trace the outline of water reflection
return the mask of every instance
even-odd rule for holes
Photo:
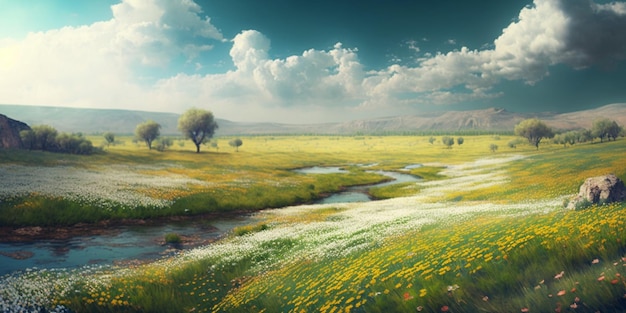
[[[71,268],[91,264],[111,265],[117,262],[123,262],[137,259],[142,260],[148,260],[157,259],[177,251],[171,247],[162,243],[165,234],[174,232],[183,236],[192,237],[198,244],[210,242],[236,227],[250,223],[253,218],[248,216],[233,218],[220,218],[220,220],[184,222],[160,225],[149,225],[116,227],[101,235],[75,237],[64,240],[50,240],[25,243],[0,243],[0,275],[28,268]]]

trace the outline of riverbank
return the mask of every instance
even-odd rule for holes
[[[95,223],[79,223],[71,226],[49,227],[34,226],[22,227],[10,227],[4,226],[0,227],[0,243],[25,243],[44,240],[65,240],[80,236],[88,236],[111,235],[119,231],[119,227],[136,226],[156,226],[170,223],[189,222],[194,221],[199,222],[247,216],[258,210],[238,210],[233,211],[192,215],[162,217],[150,219],[136,219],[106,220]]]

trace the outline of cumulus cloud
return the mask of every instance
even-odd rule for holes
[[[549,74],[549,67],[556,64],[566,64],[579,69],[595,65],[607,65],[623,60],[626,55],[626,38],[622,30],[626,28],[626,3],[622,2],[601,5],[588,0],[535,0],[533,5],[522,8],[517,19],[505,28],[500,36],[494,40],[493,49],[471,50],[465,47],[448,53],[420,58],[421,63],[415,67],[393,65],[379,72],[365,81],[372,102],[383,98],[385,103],[409,93],[416,94],[412,101],[417,104],[423,103],[442,104],[497,97],[500,93],[490,91],[501,80],[521,80],[533,85]]]
[[[255,30],[244,30],[228,41],[196,4],[189,0],[125,0],[112,7],[113,19],[80,27],[71,27],[30,34],[22,40],[0,41],[0,103],[49,104],[67,106],[88,106],[128,108],[131,104],[140,109],[180,112],[190,106],[208,107],[218,115],[236,119],[238,113],[245,112],[253,119],[274,119],[279,116],[315,110],[343,114],[352,110],[371,110],[393,114],[392,109],[423,105],[437,105],[492,98],[502,95],[495,86],[504,80],[519,80],[532,84],[542,81],[553,65],[564,64],[577,68],[596,66],[606,67],[623,60],[626,55],[626,2],[598,4],[590,0],[535,0],[533,4],[521,9],[516,20],[502,30],[501,35],[488,46],[472,49],[466,47],[434,55],[423,53],[415,65],[393,64],[385,68],[366,71],[358,56],[358,49],[338,44],[325,50],[311,49],[283,58],[272,58],[270,38]],[[146,83],[141,78],[141,69],[167,66],[172,59],[183,57],[197,68],[207,67],[194,59],[217,44],[232,44],[229,55],[234,69],[223,73],[200,75],[181,73]],[[409,41],[405,44],[416,54],[421,53],[416,41]],[[304,114],[303,121],[313,116]]]
[[[179,75],[159,82],[159,87],[168,87],[162,96],[168,98],[167,94],[190,85],[205,86],[196,91],[208,98],[223,104],[252,101],[267,106],[284,106],[305,105],[334,106],[353,101],[359,98],[362,92],[361,83],[365,74],[359,61],[355,49],[344,48],[339,42],[329,50],[320,50],[310,49],[299,55],[293,55],[283,59],[269,59],[270,40],[260,32],[253,30],[245,30],[234,37],[230,55],[236,69],[224,74],[213,74],[202,76]]]
[[[30,33],[22,40],[0,40],[0,101],[4,103],[57,105],[64,106],[109,106],[126,107],[130,104],[142,103],[145,97],[141,79],[136,71],[138,67],[164,67],[174,58],[182,56],[191,60],[201,52],[211,48],[205,41],[222,41],[223,37],[217,28],[211,24],[209,18],[203,19],[198,16],[201,11],[199,5],[187,0],[151,0],[127,0],[112,7],[113,19],[78,27],[69,27],[43,32]]]

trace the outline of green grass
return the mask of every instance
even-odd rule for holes
[[[501,145],[497,153],[489,151],[493,136],[466,136],[463,146],[450,148],[428,144],[428,137],[247,137],[238,154],[222,149],[197,155],[188,151],[147,152],[135,147],[113,147],[106,154],[72,160],[77,166],[96,167],[113,161],[134,164],[135,158],[149,164],[175,163],[183,166],[145,172],[154,174],[177,173],[214,183],[177,198],[169,210],[173,213],[197,214],[208,210],[256,209],[265,206],[305,203],[323,194],[346,186],[379,180],[382,178],[363,171],[352,164],[375,164],[374,169],[397,170],[407,165],[425,162],[428,166],[411,170],[428,181],[452,185],[453,179],[444,175],[447,165],[469,164],[483,158],[522,155],[524,157],[497,167],[480,167],[475,174],[499,172],[505,178],[494,184],[475,189],[453,189],[435,200],[444,205],[441,216],[419,227],[403,228],[401,233],[386,232],[405,223],[376,225],[350,234],[352,237],[326,236],[332,228],[319,227],[319,243],[307,237],[312,233],[304,232],[320,225],[344,225],[340,223],[360,206],[319,207],[293,212],[280,210],[258,216],[262,220],[235,230],[200,257],[194,253],[128,269],[111,269],[110,271],[92,274],[69,292],[53,293],[54,303],[63,304],[79,312],[616,312],[626,310],[626,203],[595,206],[578,211],[541,207],[545,200],[563,198],[576,192],[585,178],[612,172],[623,178],[626,176],[626,139],[602,144],[580,144],[566,149],[559,145],[541,144],[539,151],[520,145],[516,150]],[[45,217],[63,221],[79,208],[63,202],[53,207],[45,198],[14,199],[0,210],[13,208],[12,215],[18,215],[20,203],[39,200],[41,211],[31,211],[27,220],[47,211],[62,211]],[[383,198],[428,193],[428,185],[409,183],[373,191]],[[289,169],[311,165],[342,165],[350,170],[350,174],[298,175]],[[426,215],[436,207],[428,206],[433,200],[394,201]],[[344,251],[331,250],[331,254],[307,254],[330,242],[342,242]],[[502,206],[502,210],[463,212],[473,207]],[[389,203],[382,205],[378,217],[391,214]],[[378,234],[380,241],[361,234],[371,232]],[[506,204],[530,204],[522,208],[505,207]],[[56,162],[51,155],[43,156],[51,166]],[[244,187],[230,183],[239,178]],[[60,204],[71,207],[64,213]],[[502,136],[501,143],[514,137]]]
[[[85,156],[60,154],[37,151],[0,150],[0,164],[16,164],[30,166],[69,166],[89,170],[103,170],[112,165],[125,165],[131,168],[151,166],[162,168],[158,170],[138,170],[138,172],[157,177],[163,175],[181,175],[210,183],[209,187],[197,188],[181,194],[179,190],[144,190],[152,196],[173,199],[173,204],[157,210],[150,206],[140,206],[129,211],[114,203],[89,203],[40,195],[13,197],[0,201],[0,226],[32,226],[71,225],[82,222],[91,223],[108,219],[147,218],[273,208],[310,202],[348,186],[370,184],[385,180],[384,176],[366,172],[354,164],[377,164],[372,169],[397,170],[409,164],[432,162],[444,160],[455,163],[486,155],[486,144],[494,139],[490,136],[467,137],[463,145],[448,149],[442,145],[428,143],[428,137],[396,136],[326,137],[322,136],[262,137],[243,138],[245,144],[238,153],[223,146],[218,152],[205,146],[199,154],[195,153],[193,145],[175,146],[163,152],[147,149],[143,144],[132,144],[132,138],[119,137],[119,141],[125,143],[107,147],[104,154]],[[315,165],[328,166],[344,166],[350,169],[350,174],[307,175],[293,173],[292,169]],[[399,185],[372,192],[376,198],[386,198],[412,194],[417,190],[401,190]],[[427,166],[411,170],[412,174],[420,176],[428,180],[439,179],[440,166]],[[89,139],[97,144],[104,138],[94,137]],[[217,138],[218,143],[226,143],[230,138]]]

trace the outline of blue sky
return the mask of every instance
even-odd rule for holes
[[[496,1],[342,0],[299,1],[293,0],[90,0],[40,0],[20,1],[0,0],[0,103],[28,105],[129,109],[180,113],[192,106],[212,110],[217,117],[237,121],[262,121],[296,123],[335,121],[450,110],[468,110],[499,107],[518,112],[568,112],[626,101],[626,2],[575,0]]]

